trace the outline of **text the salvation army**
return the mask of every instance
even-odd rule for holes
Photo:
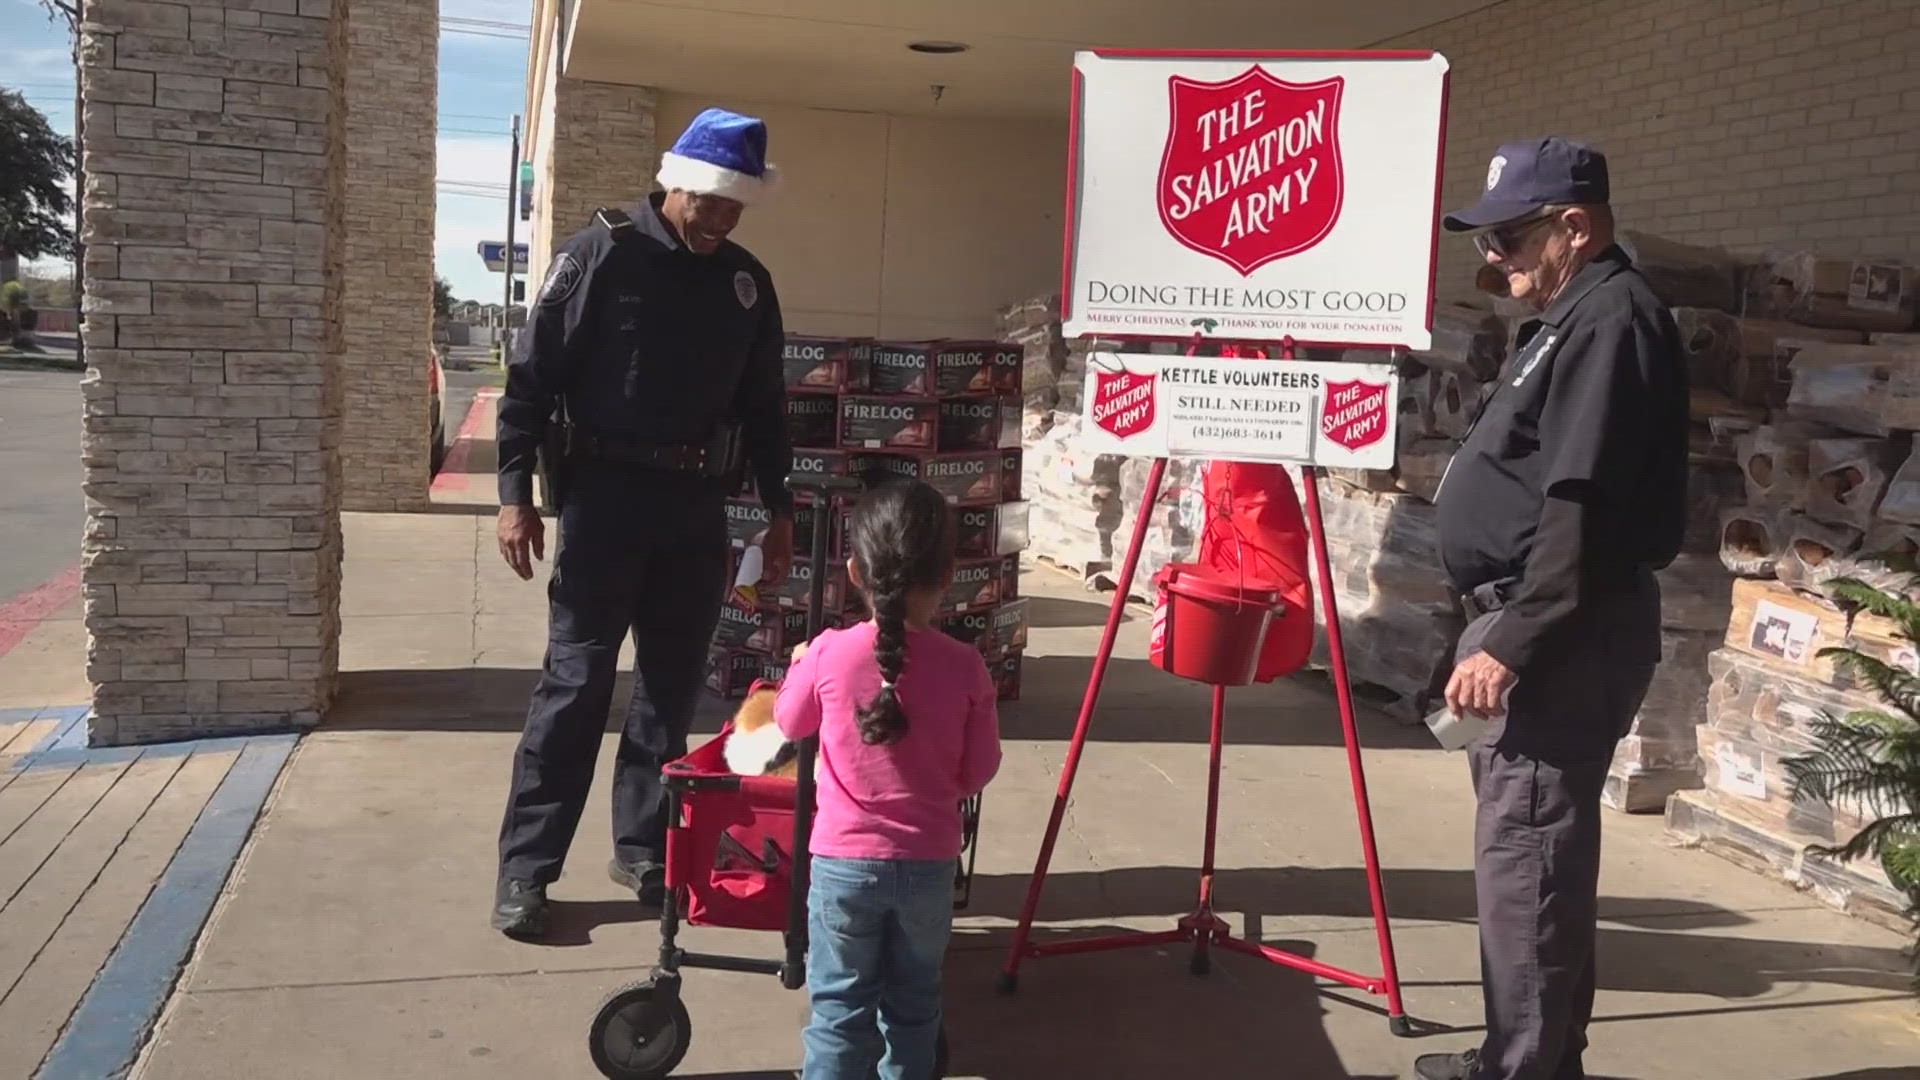
[[[1376,388],[1356,386],[1346,387],[1328,394],[1322,418],[1322,429],[1327,432],[1352,423],[1354,434],[1362,434],[1373,430],[1385,422],[1385,413],[1378,400],[1379,394]]]
[[[1233,198],[1221,241],[1223,245],[1255,232],[1267,232],[1271,223],[1310,201],[1321,161],[1316,156],[1298,164],[1300,156],[1326,143],[1327,98],[1319,98],[1305,111],[1212,158],[1197,171],[1173,177],[1170,188],[1178,202],[1167,210],[1176,222],[1224,198]],[[1259,127],[1265,118],[1266,103],[1263,90],[1255,87],[1225,106],[1203,112],[1195,121],[1203,153],[1215,153],[1217,147],[1244,132]]]
[[[1154,385],[1152,381],[1142,381],[1120,392],[1093,404],[1093,420],[1103,423],[1113,419],[1116,426],[1125,427],[1143,417],[1150,406]]]

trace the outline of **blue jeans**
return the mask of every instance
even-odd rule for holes
[[[951,861],[841,859],[815,855],[810,864],[808,974],[812,1016],[803,1036],[806,1054],[800,1080],[872,1080],[877,1064],[879,1080],[930,1080],[942,1020],[941,997],[942,965],[952,926],[955,864]]]

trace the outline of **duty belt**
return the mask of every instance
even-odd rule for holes
[[[568,456],[576,459],[602,461],[676,471],[703,472],[708,464],[708,447],[668,444],[643,444],[610,439],[575,429],[568,442]]]
[[[1518,582],[1518,578],[1505,578],[1480,584],[1460,597],[1461,604],[1469,619],[1476,618],[1501,609],[1505,606],[1508,591]]]

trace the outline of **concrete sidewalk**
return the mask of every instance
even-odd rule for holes
[[[437,484],[435,514],[348,516],[341,696],[327,722],[295,748],[133,1074],[151,1080],[594,1076],[585,1044],[592,1011],[606,992],[648,971],[658,932],[603,872],[611,848],[606,787],[612,735],[567,873],[555,887],[557,930],[547,944],[517,944],[487,929],[495,835],[511,753],[544,647],[544,577],[522,583],[503,565],[493,543],[489,443],[459,458],[472,477]],[[959,920],[946,991],[955,1075],[993,1078],[1408,1077],[1414,1054],[1473,1044],[1481,1018],[1470,850],[1472,809],[1464,761],[1434,749],[1424,732],[1366,715],[1361,730],[1407,1008],[1419,1020],[1457,1026],[1457,1034],[1391,1038],[1379,999],[1235,956],[1217,956],[1209,979],[1190,977],[1184,950],[1145,949],[1026,962],[1017,997],[993,992],[1050,805],[1106,606],[1069,579],[1037,567],[1022,582],[1036,609],[1022,700],[1003,708],[1006,766],[987,794],[973,905]],[[1589,1065],[1595,1077],[1880,1080],[1920,1075],[1920,1027],[1898,938],[1704,854],[1670,848],[1657,817],[1609,816],[1602,907],[1600,990]],[[1219,909],[1238,932],[1363,973],[1380,971],[1337,715],[1323,684],[1307,680],[1231,693],[1221,803]],[[1159,674],[1145,662],[1145,619],[1125,625],[1040,910],[1042,940],[1114,927],[1162,930],[1193,905],[1205,790],[1206,691]],[[798,1065],[806,999],[763,976],[691,971],[686,982],[694,1042],[676,1077],[786,1077]],[[703,951],[774,956],[777,935],[690,929],[682,943]],[[50,665],[73,652],[73,634],[49,624],[24,644]],[[100,877],[90,888],[135,898],[136,882]],[[91,1018],[74,1039],[113,1035],[107,1022]],[[711,733],[724,709],[715,703],[696,729]],[[44,676],[37,693],[74,692]],[[0,688],[18,670],[0,658]]]

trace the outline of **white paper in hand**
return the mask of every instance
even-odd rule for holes
[[[1462,750],[1485,735],[1492,728],[1492,719],[1469,712],[1457,714],[1444,703],[1425,718],[1425,723],[1443,748],[1450,751]],[[1510,684],[1501,696],[1502,715],[1509,707],[1508,703],[1514,686]]]
[[[764,554],[760,546],[751,546],[744,551],[733,587],[733,599],[741,608],[750,610],[758,606],[759,585],[764,571]]]

